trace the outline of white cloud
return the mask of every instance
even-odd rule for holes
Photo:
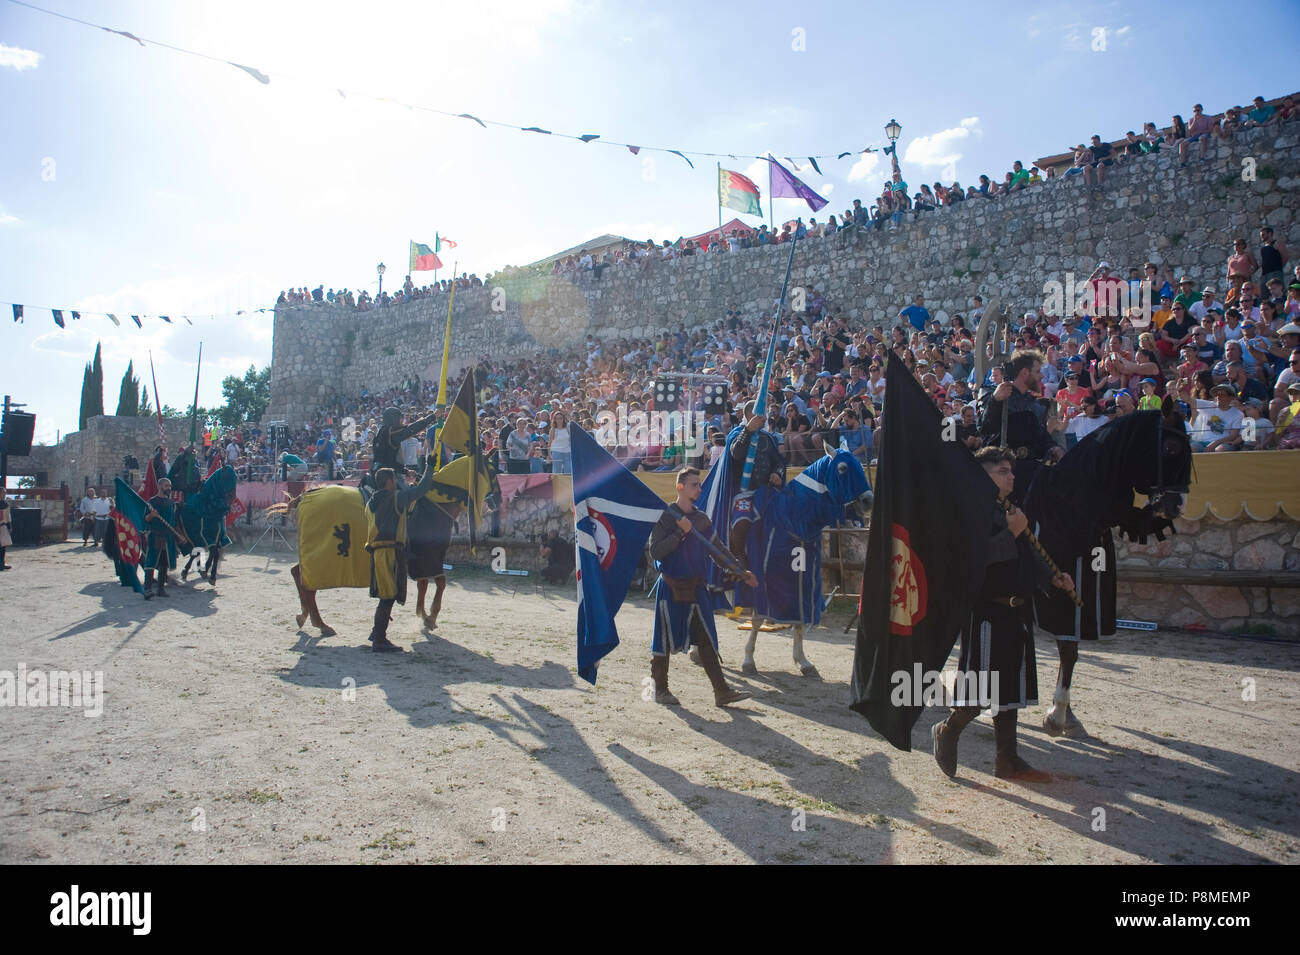
[[[0,42],[0,67],[9,67],[19,71],[36,68],[42,55],[35,51],[9,46]]]
[[[829,182],[820,185],[816,191],[825,198],[829,198],[834,190],[834,184]]]
[[[863,153],[850,169],[847,177],[848,181],[853,182],[864,180],[874,175],[877,168],[880,164],[880,153]]]
[[[1116,36],[1123,36],[1129,33],[1131,29],[1131,25],[1126,25],[1116,30]]]
[[[973,136],[982,136],[978,117],[969,117],[961,120],[958,126],[940,131],[931,135],[918,137],[909,143],[903,158],[904,162],[933,167],[941,167],[940,177],[951,180],[956,178],[956,164],[962,157],[962,145]]]
[[[15,224],[21,222],[17,217],[10,214],[0,213],[0,225]]]

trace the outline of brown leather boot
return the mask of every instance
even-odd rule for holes
[[[652,656],[651,667],[651,673],[655,688],[655,702],[664,705],[680,705],[678,699],[668,690],[668,672],[669,660],[668,656]]]
[[[941,770],[950,778],[955,777],[957,768],[957,746],[959,737],[962,731],[978,714],[978,708],[972,707],[953,708],[948,719],[933,726],[931,730],[934,757]]]
[[[1011,779],[1024,782],[1050,782],[1052,777],[1049,773],[1035,769],[1016,753],[1016,739],[1017,711],[1013,709],[1000,712],[994,715],[993,720],[997,750],[995,765],[995,774],[996,778]]]
[[[697,647],[699,651],[700,662],[709,678],[714,691],[715,705],[722,707],[751,698],[750,692],[735,689],[728,685],[724,676],[718,656],[710,640],[705,636],[699,640]]]

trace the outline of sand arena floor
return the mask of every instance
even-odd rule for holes
[[[105,557],[71,543],[9,551],[14,570],[0,576],[0,670],[103,672],[103,714],[64,707],[0,707],[6,744],[0,752],[0,862],[882,862],[1297,862],[1300,839],[1300,644],[1253,639],[1125,632],[1085,649],[1076,675],[1075,708],[1095,739],[1053,742],[1038,728],[1046,706],[1033,707],[1021,721],[1021,752],[1056,779],[1037,786],[1008,784],[992,777],[993,739],[986,717],[962,736],[959,779],[945,779],[929,754],[929,729],[944,713],[928,709],[914,732],[914,753],[895,752],[846,706],[853,645],[842,611],[810,633],[806,650],[824,678],[800,677],[781,633],[760,638],[757,679],[739,674],[742,634],[722,620],[722,648],[730,678],[753,690],[753,701],[717,710],[701,669],[674,657],[670,683],[684,705],[668,709],[643,700],[652,618],[648,600],[630,600],[618,618],[623,644],[605,661],[594,689],[575,675],[574,592],[472,571],[454,571],[436,635],[423,632],[409,604],[397,610],[390,634],[408,653],[374,655],[365,640],[375,603],[362,591],[323,591],[320,608],[340,633],[327,639],[297,629],[288,553],[231,553],[218,584],[176,584],[169,599],[147,602],[118,584]],[[1039,680],[1045,689],[1055,681],[1055,644],[1039,637]],[[1243,680],[1253,681],[1254,701],[1243,701]]]

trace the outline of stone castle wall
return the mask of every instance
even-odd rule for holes
[[[1076,176],[991,201],[970,201],[879,229],[853,230],[799,244],[791,275],[791,286],[816,288],[833,306],[842,306],[857,325],[888,325],[915,292],[925,293],[929,309],[967,314],[974,293],[1022,307],[1042,302],[1047,282],[1085,279],[1101,259],[1123,269],[1150,259],[1223,289],[1232,238],[1243,235],[1256,248],[1258,227],[1266,221],[1291,248],[1299,248],[1300,123],[1248,131],[1182,166],[1172,150],[1111,166],[1104,189],[1090,189]],[[789,250],[780,246],[619,267],[568,277],[523,276],[456,293],[451,364],[453,371],[483,357],[500,358],[574,345],[591,333],[599,338],[650,335],[663,329],[712,323],[733,307],[754,318],[774,304]],[[271,404],[266,417],[302,425],[333,396],[383,391],[416,376],[432,378],[440,368],[447,306],[445,295],[363,313],[330,305],[280,307],[274,320]],[[1254,182],[1242,178],[1246,159],[1253,160]]]

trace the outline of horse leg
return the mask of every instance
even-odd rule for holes
[[[425,600],[428,584],[428,578],[420,578],[416,580],[417,602],[415,613],[422,619],[425,619]]]
[[[221,559],[221,551],[219,547],[214,547],[209,550],[208,562],[209,568],[207,573],[210,585],[215,586],[218,566]]]
[[[197,557],[197,550],[192,550],[180,576],[182,581],[186,581],[190,569]]]
[[[325,623],[321,617],[317,604],[315,591],[307,589],[302,581],[300,565],[294,565],[291,569],[291,574],[297,589],[302,613],[296,616],[297,625],[301,628],[306,620],[310,617],[312,624],[320,629],[322,636],[334,636],[336,631]]]
[[[812,677],[820,677],[819,671],[805,656],[803,652],[804,623],[794,623],[793,628],[793,660],[799,668],[802,675]]]
[[[758,671],[754,659],[754,654],[756,647],[756,642],[760,627],[766,619],[755,613],[750,619],[750,630],[744,648],[744,656],[742,664],[742,672],[749,675],[756,675]]]
[[[1053,703],[1044,720],[1044,728],[1051,736],[1065,736],[1071,738],[1085,738],[1089,735],[1070,708],[1070,692],[1074,668],[1078,658],[1078,642],[1074,640],[1057,640],[1060,665],[1057,684],[1053,696]]]
[[[428,620],[428,625],[430,629],[435,629],[437,624],[437,619],[441,609],[443,596],[447,583],[447,578],[445,572],[434,578],[435,587],[435,591]]]

